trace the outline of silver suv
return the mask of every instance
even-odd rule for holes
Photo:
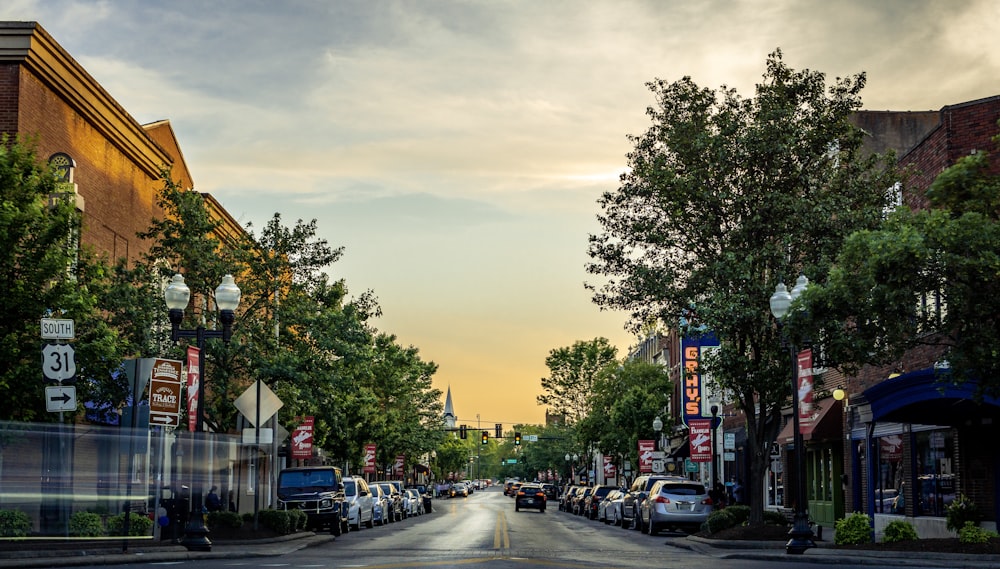
[[[673,529],[690,533],[697,532],[713,509],[713,504],[704,485],[700,483],[681,478],[672,478],[655,482],[651,488],[646,499],[641,504],[637,521],[641,532],[644,528],[649,535],[655,535],[662,529]]]

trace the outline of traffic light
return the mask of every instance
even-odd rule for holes
[[[495,437],[498,439],[502,438],[503,435],[502,430],[502,424],[499,423],[495,425]]]
[[[515,432],[514,435],[514,444],[516,445],[520,445],[521,443],[521,433],[519,432]]]
[[[460,438],[464,440],[465,439],[467,438],[467,429],[466,425],[462,424],[464,425],[460,425],[459,432],[460,430]]]
[[[482,431],[481,436],[481,444],[485,445],[488,444],[489,436],[488,431]]]

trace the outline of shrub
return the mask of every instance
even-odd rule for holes
[[[772,525],[787,526],[788,524],[788,520],[783,513],[773,510],[765,510],[763,513],[763,520],[766,525]]]
[[[228,527],[236,529],[240,529],[244,522],[243,518],[238,514],[233,512],[218,511],[216,512],[210,512],[207,516],[207,524],[209,528],[215,528]]]
[[[268,509],[259,511],[259,521],[261,525],[268,528],[281,535],[286,535],[292,533],[296,530],[297,516],[292,512],[302,513],[295,510],[289,511]]]
[[[882,542],[885,543],[894,543],[898,542],[918,540],[919,538],[915,529],[912,524],[902,520],[896,520],[891,522],[885,527]]]
[[[153,522],[146,516],[130,512],[130,517],[129,536],[143,536],[150,535]],[[123,513],[108,518],[107,523],[108,534],[118,536],[124,535],[124,528],[125,514]]]
[[[79,537],[94,537],[103,536],[105,532],[100,514],[84,511],[79,511],[71,515],[69,522],[69,535]]]
[[[705,523],[705,528],[710,535],[737,525],[736,517],[728,509],[715,510],[710,513]]]
[[[749,506],[743,505],[732,505],[726,507],[724,510],[733,516],[735,520],[735,525],[741,525],[747,522],[749,518],[750,510]]]
[[[292,510],[288,512],[292,519],[291,527],[293,528],[293,532],[305,530],[308,524],[308,515],[304,512],[300,510]]]
[[[0,537],[26,537],[32,528],[32,523],[27,514],[19,510],[0,510]]]
[[[958,531],[960,543],[979,544],[987,543],[992,538],[1000,537],[997,532],[986,530],[977,526],[974,522],[969,521]]]
[[[962,529],[969,523],[977,526],[982,519],[973,501],[963,494],[960,494],[946,509],[946,528],[950,531],[958,531]]]
[[[857,545],[867,543],[871,541],[871,522],[869,516],[863,513],[856,512],[848,516],[835,522],[835,545]]]

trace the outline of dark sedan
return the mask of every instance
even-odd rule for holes
[[[541,512],[545,512],[547,499],[543,488],[537,484],[523,484],[517,491],[515,498],[515,511],[519,511],[523,508],[537,509]]]

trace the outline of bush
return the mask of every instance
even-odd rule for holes
[[[129,513],[130,517],[129,536],[145,536],[150,535],[153,522],[146,516],[134,513]],[[124,528],[125,514],[123,513],[108,518],[107,523],[108,534],[118,536],[124,535]]]
[[[292,519],[291,527],[292,525],[294,531],[300,531],[305,530],[308,524],[308,515],[304,512],[300,510],[293,510],[288,512]]]
[[[243,526],[244,522],[243,518],[238,514],[234,512],[217,511],[208,513],[207,518],[207,524],[210,529],[225,527],[239,529]]]
[[[84,511],[80,511],[75,513],[70,517],[69,524],[69,535],[79,537],[96,537],[103,536],[105,532],[100,514]]]
[[[919,537],[913,525],[905,521],[900,520],[896,520],[889,523],[884,530],[882,543],[894,543],[898,542],[918,540]]]
[[[749,520],[750,510],[749,506],[743,505],[732,505],[726,507],[725,511],[732,515],[735,520],[735,525],[740,525],[744,524]]]
[[[973,501],[963,494],[960,494],[946,509],[946,528],[950,531],[958,531],[962,529],[969,523],[979,526],[978,525],[982,518],[977,510]]]
[[[303,512],[296,510],[278,510],[268,509],[259,511],[259,520],[260,524],[281,535],[286,535],[297,531],[299,520],[299,515],[306,516]]]
[[[763,520],[766,525],[772,525],[787,526],[788,524],[788,520],[783,513],[773,510],[765,510],[763,513]]]
[[[858,545],[871,542],[871,522],[869,516],[863,513],[855,512],[847,517],[836,521],[835,524],[835,545]]]
[[[977,544],[987,543],[992,538],[1000,537],[997,532],[986,530],[977,526],[975,523],[970,521],[958,531],[960,543]]]
[[[705,523],[705,528],[710,535],[737,525],[736,517],[728,509],[715,510],[710,513]]]
[[[0,537],[26,537],[32,528],[32,523],[28,515],[19,510],[0,510]]]

